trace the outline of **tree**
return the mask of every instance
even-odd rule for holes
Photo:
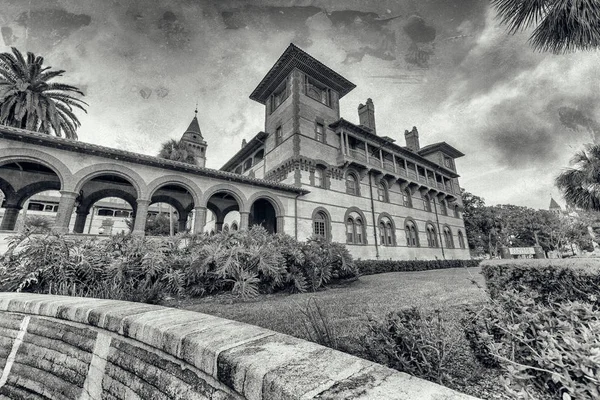
[[[600,47],[600,2],[595,0],[491,0],[492,5],[496,10],[502,23],[508,26],[509,32],[513,34],[519,31],[536,26],[530,38],[530,42],[535,49],[541,51],[550,51],[557,53],[579,50],[588,50]]]
[[[76,97],[85,95],[76,87],[62,83],[48,82],[54,78],[62,76],[65,70],[58,70],[50,71],[51,67],[43,67],[44,58],[28,52],[26,60],[19,50],[13,47],[11,53],[0,53],[0,124],[54,135],[71,139],[77,139],[76,129],[81,125],[74,112],[74,107],[86,112],[84,105],[88,104]]]
[[[161,145],[161,149],[158,155],[158,157],[170,160],[182,162],[190,164],[196,164],[196,159],[192,152],[188,151],[184,145],[180,142],[176,140],[171,139]]]
[[[588,145],[585,149],[575,154],[571,161],[572,167],[562,172],[556,179],[556,185],[562,192],[564,198],[568,204],[590,211],[600,211],[600,145]]]

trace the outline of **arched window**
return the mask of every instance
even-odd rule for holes
[[[321,237],[326,238],[328,237],[327,232],[327,215],[322,211],[318,211],[315,215],[313,219],[313,234]]]
[[[454,207],[454,217],[459,218],[460,218],[460,212],[459,207],[460,206],[456,205]]]
[[[451,249],[455,248],[454,247],[452,233],[449,227],[445,226],[447,227],[444,227],[443,232],[444,240],[446,248]]]
[[[405,224],[405,231],[407,246],[412,247],[419,247],[418,234],[416,226],[414,222],[409,220]]]
[[[384,182],[380,181],[378,184],[377,188],[378,200],[382,202],[389,202],[388,197],[387,188]]]
[[[403,195],[403,203],[405,207],[412,207],[412,196],[410,191],[408,188],[404,190]]]
[[[380,244],[384,246],[395,246],[395,234],[393,226],[391,222],[388,217],[382,217],[380,221],[379,227],[380,237]]]
[[[357,177],[354,174],[350,173],[346,175],[346,192],[349,194],[358,196],[359,194],[359,186]]]
[[[423,198],[424,210],[428,212],[432,212],[432,208],[431,199],[429,195],[425,195]]]
[[[438,244],[436,230],[434,226],[432,224],[428,223],[426,227],[426,231],[428,244],[429,247],[438,247]]]
[[[231,225],[231,231],[236,231],[238,230],[238,226],[236,222],[233,222]]]
[[[346,225],[347,243],[352,244],[364,244],[364,227],[362,218],[357,212],[351,212],[346,221]]]
[[[460,231],[458,231],[458,237],[459,245],[461,249],[465,249],[465,242],[463,233]]]
[[[229,232],[229,228],[228,224],[224,224],[222,228],[222,231],[226,233]]]
[[[446,201],[444,200],[442,200],[438,203],[440,203],[440,212],[441,214],[446,216],[448,215],[447,210]]]

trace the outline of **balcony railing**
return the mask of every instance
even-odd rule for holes
[[[404,168],[400,168],[399,166],[398,171],[397,169],[399,175],[406,177],[407,176],[407,172]]]
[[[393,172],[395,170],[394,167],[394,163],[390,161],[384,160],[384,167],[385,169]]]
[[[416,173],[411,171],[408,171],[408,177],[414,180],[416,180]]]
[[[421,182],[427,184],[427,178],[425,176],[419,175],[418,179],[420,183]]]
[[[438,188],[444,190],[445,190],[445,187],[443,183],[438,182],[437,185]]]
[[[350,149],[350,156],[358,160],[365,161],[366,161],[366,157],[364,151],[362,151],[354,149]]]

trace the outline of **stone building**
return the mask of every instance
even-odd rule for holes
[[[265,106],[265,128],[246,143],[221,169],[225,171],[287,184],[311,191],[298,198],[296,228],[301,238],[317,233],[337,242],[346,243],[356,258],[469,258],[463,219],[459,182],[454,160],[464,154],[445,142],[436,143],[421,147],[417,127],[404,132],[406,146],[396,144],[395,140],[376,130],[375,107],[371,99],[358,106],[359,125],[340,117],[339,101],[356,86],[291,43],[249,97]]]
[[[340,117],[339,101],[356,86],[292,44],[285,51],[249,97],[265,106],[265,129],[250,139],[219,171],[203,167],[209,152],[196,115],[180,140],[196,155],[198,166],[6,127],[0,127],[0,190],[6,195],[2,205],[4,212],[0,230],[12,230],[26,201],[34,195],[50,190],[61,191],[56,209],[55,230],[64,233],[85,233],[94,203],[106,198],[121,198],[129,205],[134,223],[133,234],[142,235],[152,204],[163,202],[175,207],[181,228],[189,227],[192,232],[220,231],[225,228],[244,229],[258,223],[271,232],[282,232],[303,240],[315,234],[346,245],[355,257],[365,259],[469,259],[455,159],[464,155],[445,141],[420,147],[418,129],[405,130],[405,145],[396,144],[393,131],[386,136],[376,129],[375,106],[370,98],[358,107],[359,125]]]

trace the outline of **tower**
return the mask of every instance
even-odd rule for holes
[[[204,140],[200,129],[197,117],[198,111],[196,107],[194,116],[189,126],[180,139],[180,143],[185,146],[187,150],[193,154],[196,160],[197,165],[201,167],[205,167],[206,157],[206,152],[207,144]]]

